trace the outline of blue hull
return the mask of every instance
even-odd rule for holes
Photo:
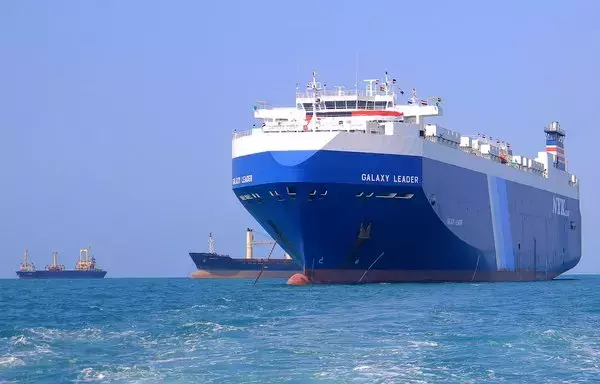
[[[81,279],[100,278],[104,278],[108,271],[78,271],[74,270],[58,271],[48,271],[42,270],[40,271],[34,271],[30,272],[18,271],[16,273],[20,279]]]
[[[215,269],[224,270],[228,269],[235,270],[245,270],[260,271],[264,264],[266,266],[271,270],[286,271],[293,271],[300,272],[301,268],[296,264],[294,260],[276,259],[234,259],[228,256],[218,255],[207,253],[190,253],[190,255],[195,264],[198,269],[212,270]]]
[[[404,281],[510,281],[551,279],[576,266],[581,257],[581,219],[578,200],[556,195],[547,191],[423,157],[320,150],[313,151],[262,152],[233,159],[233,191],[247,210],[299,265],[303,266],[306,275],[315,283],[399,282]],[[560,210],[556,210],[555,197],[563,199],[565,203]]]
[[[295,260],[285,259],[235,259],[228,256],[208,253],[189,253],[198,270],[191,276],[197,278],[256,278],[260,272],[261,277],[272,278],[288,278],[297,273],[302,272],[302,268],[296,264]]]

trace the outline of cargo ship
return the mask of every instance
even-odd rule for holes
[[[289,278],[296,273],[302,272],[302,270],[290,256],[285,253],[284,258],[254,258],[254,245],[263,244],[271,244],[275,245],[275,241],[254,241],[254,231],[248,227],[246,234],[246,254],[245,258],[233,258],[228,255],[219,254],[215,252],[214,244],[214,240],[211,232],[209,235],[209,252],[189,253],[198,270],[191,275],[192,278],[206,279],[211,278],[257,278],[260,273],[260,278]]]
[[[58,263],[58,253],[54,251],[52,255],[53,260],[51,265],[47,265],[43,270],[36,270],[34,263],[29,261],[28,249],[25,250],[24,259],[20,266],[20,270],[16,272],[17,276],[21,279],[58,279],[65,278],[69,279],[90,278],[104,278],[108,272],[97,267],[95,257],[91,256],[90,247],[81,249],[79,259],[75,266],[74,270],[65,269],[65,266]]]
[[[288,107],[274,107],[265,102],[254,104],[254,116],[257,122],[251,130],[232,132],[232,189],[240,203],[303,269],[298,281],[305,283],[333,283],[527,281],[552,279],[576,266],[581,258],[582,234],[578,178],[567,169],[564,147],[566,132],[556,120],[544,126],[545,148],[533,155],[514,152],[509,143],[481,132],[467,136],[429,120],[443,114],[442,97],[419,98],[415,88],[405,96],[398,83],[386,72],[384,78],[365,80],[365,89],[337,87],[329,89],[318,81],[315,72],[305,89],[296,89],[295,105]]]

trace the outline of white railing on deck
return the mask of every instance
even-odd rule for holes
[[[235,139],[247,136],[251,136],[253,132],[252,130],[245,130],[243,131],[234,131],[232,135],[233,139]]]
[[[372,92],[369,92],[365,90],[347,89],[337,90],[329,89],[325,89],[319,90],[318,95],[321,96],[338,96],[363,97],[382,96],[386,96],[391,97],[393,94],[393,90],[387,93],[374,88]],[[305,91],[300,91],[296,93],[296,98],[313,98],[316,96],[315,92],[311,90]]]
[[[266,129],[271,130],[280,130],[284,131],[291,130],[298,130],[303,128],[303,125],[299,123],[295,122],[278,122],[274,123],[267,123],[267,124],[263,126],[263,131],[266,127]]]
[[[305,131],[302,125],[290,125],[287,127],[281,127],[273,126],[268,128],[268,130],[262,129],[262,133],[282,133],[305,132],[355,132],[362,133],[379,134],[383,135],[385,132],[381,129],[375,129],[369,130],[363,126],[362,128],[354,126],[339,126],[335,125],[325,126],[321,126],[315,129]],[[247,130],[243,131],[235,131],[231,134],[233,140],[247,136],[250,136],[254,133],[253,130]]]

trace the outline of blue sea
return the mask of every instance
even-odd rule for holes
[[[128,383],[536,383],[565,383],[598,382],[600,377],[600,276],[570,276],[555,281],[530,283],[388,284],[340,286],[287,286],[284,280],[260,280],[252,287],[253,280],[116,279],[78,281],[39,280],[35,281],[0,280],[0,383],[53,383],[86,382]]]

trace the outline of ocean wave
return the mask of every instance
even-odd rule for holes
[[[86,287],[83,282],[55,283],[40,290],[34,301],[27,298],[8,302],[0,315],[0,377],[7,382],[200,382],[204,383],[353,382],[383,383],[576,382],[593,382],[600,374],[600,333],[594,313],[588,307],[600,304],[593,293],[597,282],[587,289],[588,297],[577,288],[580,281],[552,285],[526,284],[515,285],[487,284],[475,287],[468,284],[345,286],[323,286],[298,289],[265,280],[259,289],[247,290],[239,281],[198,283],[186,280],[122,281],[103,281],[110,294],[97,296],[87,303],[54,308],[55,298]],[[8,297],[16,297],[21,282],[1,282]],[[24,306],[44,309],[10,315]]]

